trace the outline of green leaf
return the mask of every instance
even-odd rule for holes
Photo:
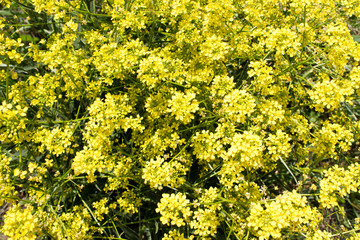
[[[39,41],[39,38],[35,37],[34,37],[30,35],[24,34],[26,35],[20,35],[21,40],[23,41],[34,42],[32,43],[37,42]]]
[[[13,14],[9,11],[4,10],[0,10],[0,16],[12,16]]]
[[[352,35],[352,36],[355,41],[360,42],[360,35]]]

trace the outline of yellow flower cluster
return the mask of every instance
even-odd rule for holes
[[[202,236],[214,235],[217,231],[217,228],[220,223],[217,215],[214,209],[208,208],[203,209],[201,208],[195,211],[194,210],[193,216],[194,220],[190,222],[190,224],[191,228],[195,229],[194,234]]]
[[[223,99],[222,105],[220,109],[219,110],[219,114],[223,115],[226,118],[230,121],[234,123],[244,123],[249,116],[255,111],[255,99],[248,93],[244,90],[233,89],[233,90],[226,95]]]
[[[133,214],[138,212],[138,209],[141,205],[141,200],[133,191],[129,190],[122,193],[120,198],[117,201],[118,204],[120,208],[121,209],[125,212],[129,214]]]
[[[34,210],[33,207],[29,206],[14,205],[7,212],[4,219],[3,233],[10,238],[8,240],[35,240],[39,233],[39,219],[33,213]]]
[[[256,90],[260,92],[265,94],[269,94],[271,92],[270,88],[271,89],[275,80],[273,76],[273,71],[272,67],[268,66],[265,61],[252,61],[249,66],[252,68],[248,71],[248,73],[250,77],[254,77],[254,79],[253,83]]]
[[[193,203],[196,208],[193,213],[192,219],[193,219],[190,223],[190,227],[194,229],[194,234],[205,237],[208,236],[214,236],[217,232],[217,228],[220,223],[220,220],[218,215],[218,211],[221,210],[221,204],[216,202],[219,196],[219,192],[217,188],[210,187],[209,189],[205,189],[198,199],[200,201]]]
[[[175,229],[176,230],[172,230],[167,233],[165,233],[163,238],[161,239],[164,240],[190,240],[194,239],[194,236],[190,236],[189,238],[184,237],[184,234],[179,232],[179,231]]]
[[[163,82],[169,81],[178,82],[180,85],[183,82],[181,77],[184,73],[184,63],[179,59],[169,57],[171,56],[171,52],[165,49],[161,51],[155,51],[151,52],[147,58],[141,60],[140,65],[139,63],[138,77],[140,80],[151,88],[157,86]]]
[[[319,201],[323,207],[330,208],[338,205],[338,197],[344,197],[348,195],[352,192],[358,192],[360,188],[360,166],[358,163],[354,163],[347,168],[349,169],[345,169],[338,166],[337,165],[324,172],[324,178],[320,182],[320,197]]]
[[[29,90],[28,97],[32,99],[31,103],[35,106],[43,107],[44,105],[48,107],[50,107],[54,104],[58,102],[58,98],[62,97],[58,95],[57,92],[60,87],[60,82],[56,77],[49,74],[46,74],[42,76],[38,75],[29,77]]]
[[[2,33],[0,35],[0,56],[5,56],[7,59],[12,60],[18,63],[19,64],[24,60],[23,56],[21,56],[21,54],[17,52],[17,49],[24,45],[21,41],[21,39],[20,38],[16,40],[12,39],[9,38]],[[3,28],[1,27],[2,25],[3,19],[1,19],[0,28]],[[0,60],[0,64],[2,64],[4,62]]]
[[[39,129],[39,130],[33,137],[33,141],[41,143],[40,151],[44,151],[45,149],[51,153],[57,155],[63,154],[70,146],[72,141],[73,130],[73,126],[71,125],[66,125],[66,126],[62,128],[58,127],[53,128],[52,130],[46,129]]]
[[[235,158],[239,160],[242,166],[248,169],[257,168],[262,166],[262,154],[265,147],[263,140],[259,135],[251,131],[246,131],[241,134],[235,134],[232,140],[231,146],[228,150],[226,155],[230,161]]]
[[[324,157],[331,157],[338,158],[337,151],[337,147],[343,151],[348,151],[353,141],[353,136],[352,132],[339,124],[333,123],[325,122],[322,128],[315,132],[314,137],[312,140],[313,148],[313,152],[318,155]]]
[[[232,138],[235,133],[235,126],[231,123],[228,122],[221,124],[216,128],[215,132],[210,132],[207,130],[202,130],[201,132],[197,132],[193,138],[193,152],[196,156],[196,157],[202,161],[212,162],[216,162],[221,157],[223,157],[226,152],[224,148],[224,144],[229,144]]]
[[[90,234],[91,231],[90,226],[91,216],[89,212],[84,208],[77,206],[75,206],[72,211],[68,213],[64,213],[59,216],[52,216],[45,220],[49,222],[45,222],[47,226],[43,227],[49,232],[53,239],[59,240],[62,239],[76,240],[77,239],[89,239],[91,235]]]
[[[127,43],[118,44],[113,42],[107,43],[109,44],[104,43],[99,49],[94,49],[93,62],[92,62],[97,70],[99,71],[107,84],[111,85],[114,78],[122,79],[128,75],[135,72],[133,68],[134,65],[139,65],[140,57],[146,53],[146,49],[141,42],[137,40],[134,40]]]
[[[132,171],[131,173],[133,163],[131,159],[127,157],[123,156],[115,156],[115,158],[109,166],[107,166],[109,169],[113,174],[112,176],[109,176],[108,181],[104,189],[106,192],[116,190],[120,188],[124,188],[128,185],[129,181],[133,176]],[[110,165],[114,165],[112,169]]]
[[[192,213],[189,206],[190,200],[186,199],[186,195],[179,193],[173,194],[175,193],[169,194],[164,193],[155,211],[161,214],[161,218],[160,219],[163,224],[172,225],[174,225],[180,227],[185,225]]]
[[[72,164],[75,174],[87,173],[89,176],[89,181],[94,181],[94,175],[96,171],[102,172],[106,170],[114,167],[113,158],[108,157],[108,153],[112,148],[112,142],[110,138],[114,131],[122,129],[126,131],[131,128],[142,132],[143,128],[140,123],[142,119],[138,117],[126,116],[132,111],[132,107],[129,103],[128,105],[129,99],[126,95],[115,95],[107,94],[104,102],[97,98],[89,108],[90,118],[85,127],[84,138],[87,144],[84,150],[77,152]]]
[[[347,96],[351,96],[354,91],[353,87],[353,83],[349,81],[339,81],[335,79],[331,79],[325,74],[321,74],[320,79],[322,80],[315,84],[313,89],[309,91],[309,95],[312,100],[316,110],[320,112],[323,112],[325,108],[331,110],[337,109],[340,103],[347,101]]]
[[[263,207],[261,203],[255,203],[251,208],[250,215],[247,219],[249,227],[253,228],[256,235],[261,239],[269,239],[271,235],[275,239],[281,239],[282,237],[281,230],[287,229],[293,232],[306,232],[307,229],[315,228],[321,220],[321,214],[315,209],[307,205],[306,199],[294,191],[285,193],[276,197],[276,199],[272,201],[266,201]],[[310,223],[310,227],[306,226]]]
[[[171,100],[169,100],[168,108],[168,112],[175,117],[176,120],[179,120],[185,124],[187,124],[191,122],[191,121],[194,117],[193,113],[194,113],[199,109],[197,100],[195,99],[196,95],[195,93],[189,91],[184,93],[179,92],[175,91],[173,95]]]
[[[11,168],[9,167],[12,159],[8,156],[5,154],[1,154],[0,157],[0,193],[2,197],[0,200],[0,205],[2,205],[6,202],[12,202],[11,199],[13,199],[19,193],[15,190],[15,186],[13,186],[11,176]]]
[[[104,218],[103,214],[104,215],[108,214],[109,210],[109,209],[106,205],[108,202],[109,201],[105,198],[97,202],[93,202],[93,206],[95,209],[94,214],[96,218],[100,221],[102,221]]]
[[[155,161],[153,159],[146,163],[146,165],[143,170],[142,177],[145,181],[145,183],[148,183],[152,188],[161,190],[164,186],[178,187],[185,182],[184,176],[189,169],[176,159],[173,159],[166,162],[164,158],[158,157]]]
[[[286,158],[288,157],[290,152],[291,152],[291,146],[289,142],[291,139],[286,133],[280,130],[277,130],[276,134],[269,134],[268,138],[266,138],[266,143],[265,143],[267,147],[268,153],[272,161],[276,161],[279,156],[282,157]]]
[[[9,103],[3,102],[0,106],[0,141],[7,142],[13,142],[18,143],[28,139],[28,132],[26,129],[26,116],[28,107],[23,108],[19,105],[15,106]]]

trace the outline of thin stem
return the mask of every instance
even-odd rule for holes
[[[31,123],[44,124],[52,123],[53,124],[61,124],[65,123],[76,122],[86,120],[92,118],[90,117],[83,117],[85,118],[75,119],[70,120],[58,121],[34,121],[36,122],[28,120],[27,123]]]
[[[360,228],[356,228],[358,229],[354,229],[347,231],[336,234],[331,235],[331,237],[341,236],[342,235],[353,232],[360,231]]]

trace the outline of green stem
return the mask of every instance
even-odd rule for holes
[[[7,60],[7,69],[6,84],[6,102],[9,103],[8,94],[9,96],[9,86],[10,70],[10,61],[8,57]]]
[[[356,228],[358,229],[354,229],[340,233],[331,235],[331,237],[341,236],[342,235],[353,232],[360,231],[360,228]]]
[[[35,23],[31,24],[5,24],[5,26],[18,27],[34,26],[41,25],[49,25],[49,23]],[[65,23],[63,22],[56,22],[59,23]]]
[[[25,122],[29,123],[44,124],[52,123],[53,124],[61,124],[65,123],[76,122],[86,120],[92,118],[90,117],[83,117],[85,118],[75,119],[70,120],[58,121],[31,121],[29,120]]]

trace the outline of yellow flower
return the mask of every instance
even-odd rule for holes
[[[4,226],[2,227],[4,235],[8,236],[10,240],[34,240],[41,235],[39,218],[31,213],[35,210],[30,206],[23,207],[19,205],[15,205],[7,211],[4,217]]]
[[[192,213],[189,206],[190,200],[186,199],[186,195],[179,193],[176,194],[172,193],[171,195],[169,194],[164,193],[161,199],[159,204],[158,202],[158,208],[156,208],[156,212],[160,213],[161,215],[160,221],[164,224],[171,225],[175,225],[179,227],[184,226],[185,224],[189,219],[189,218],[192,214]]]

